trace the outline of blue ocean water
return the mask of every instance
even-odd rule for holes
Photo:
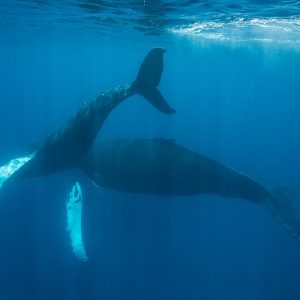
[[[27,151],[65,123],[83,104],[109,88],[132,81],[145,54],[155,45],[166,49],[163,75],[160,88],[168,102],[178,111],[170,116],[161,114],[138,96],[132,97],[112,112],[97,138],[146,137],[174,138],[179,143],[235,168],[257,180],[271,190],[280,186],[289,187],[295,195],[294,209],[300,217],[300,157],[300,118],[300,5],[298,1],[199,1],[69,1],[45,0],[33,1],[1,0],[0,5],[0,108],[0,165]],[[263,207],[238,199],[226,199],[214,196],[178,197],[164,198],[99,190],[80,172],[66,171],[49,176],[28,180],[3,187],[0,194],[0,299],[166,299],[300,300],[299,274],[300,270],[300,246]],[[73,254],[68,236],[65,204],[70,190],[76,179],[81,182],[84,197],[83,232],[89,260],[85,263],[79,262]]]

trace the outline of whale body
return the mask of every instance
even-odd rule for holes
[[[241,198],[265,206],[278,221],[300,242],[300,223],[294,212],[286,195],[282,189],[278,189],[272,192],[250,177],[234,169],[208,157],[179,145],[174,140],[164,139],[101,139],[88,153],[78,166],[95,184],[101,187],[123,192],[147,194],[161,196],[188,196],[206,194],[214,194],[222,197]]]
[[[136,94],[140,94],[148,101],[159,110],[166,114],[171,114],[175,112],[164,99],[157,87],[159,85],[163,69],[163,57],[165,50],[161,48],[153,48],[146,56],[141,65],[135,80],[131,85],[121,85],[101,94],[93,100],[80,109],[75,116],[71,119],[62,127],[45,139],[30,156],[30,159],[18,169],[11,173],[10,180],[22,179],[28,177],[32,177],[48,175],[61,170],[74,167],[84,156],[88,152],[104,122],[113,109],[126,99]],[[0,168],[0,180],[2,183],[8,179],[7,176],[10,163]],[[21,158],[22,162],[25,159]]]

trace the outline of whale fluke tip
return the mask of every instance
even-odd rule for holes
[[[157,88],[160,82],[163,69],[163,55],[166,51],[165,49],[157,47],[150,50],[144,59],[141,65],[137,75],[136,79],[132,85],[135,92],[140,94],[148,100],[155,107],[162,112],[166,114],[171,114],[176,112],[167,102],[163,97],[160,92]]]

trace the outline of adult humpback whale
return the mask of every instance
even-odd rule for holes
[[[215,194],[224,197],[242,198],[266,207],[271,213],[290,233],[300,243],[300,222],[297,218],[286,196],[282,190],[271,192],[262,185],[246,175],[207,157],[177,144],[173,140],[161,139],[104,139],[95,145],[80,163],[78,167],[98,186],[124,192],[149,194],[162,196],[183,195]]]
[[[73,166],[82,159],[91,146],[95,139],[99,130],[109,114],[114,108],[126,99],[136,94],[140,94],[159,110],[166,114],[171,114],[176,111],[170,107],[161,94],[157,87],[160,81],[163,69],[163,55],[166,51],[161,48],[153,48],[146,56],[141,65],[135,80],[131,85],[121,85],[116,87],[109,91],[103,93],[79,110],[79,111],[66,125],[59,129],[51,135],[29,156],[13,160],[6,165],[0,168],[0,187],[8,178],[14,179],[47,175]]]

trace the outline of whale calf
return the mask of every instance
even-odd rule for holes
[[[23,158],[15,159],[11,161],[6,165],[0,168],[0,187],[8,179],[16,179],[28,177],[44,176],[64,169],[73,167],[76,163],[82,159],[93,143],[101,127],[108,116],[113,109],[126,99],[136,94],[140,94],[160,111],[166,114],[171,114],[175,112],[164,99],[157,87],[160,82],[163,69],[163,57],[165,50],[161,48],[153,48],[146,56],[141,65],[136,78],[131,85],[121,85],[101,94],[93,100],[80,109],[74,117],[61,128],[45,139],[33,153]],[[23,165],[12,163],[15,161],[23,161],[27,160]],[[15,170],[11,171],[11,165],[17,166]]]
[[[272,192],[248,176],[228,166],[222,164],[201,154],[179,145],[173,140],[167,139],[101,139],[89,152],[77,167],[84,172],[97,186],[123,192],[147,194],[162,196],[188,196],[206,194],[213,194],[218,196],[244,199],[265,206],[290,234],[300,242],[300,223],[293,210],[283,190],[279,189]]]

